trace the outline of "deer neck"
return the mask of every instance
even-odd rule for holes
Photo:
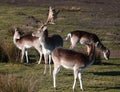
[[[103,51],[107,49],[106,48],[101,42],[96,42],[96,47]]]
[[[43,34],[40,40],[41,40],[41,43],[44,48],[49,42],[48,39],[49,39],[48,36],[48,31],[46,30]]]
[[[21,38],[17,38],[15,35],[13,38],[14,45],[15,44],[18,42],[16,41],[20,39]]]

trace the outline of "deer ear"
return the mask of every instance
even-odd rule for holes
[[[44,26],[43,29],[44,32],[47,28],[47,26]]]
[[[17,31],[17,27],[14,26],[13,28],[16,32]]]
[[[19,30],[16,28],[13,30],[16,32]]]

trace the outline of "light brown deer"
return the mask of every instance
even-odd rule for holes
[[[98,36],[92,33],[90,33],[85,31],[75,30],[77,31],[73,31],[67,34],[67,38],[66,36],[65,40],[70,40],[71,45],[70,48],[72,49],[78,44],[76,43],[80,43],[86,45],[85,42],[92,42],[90,41],[94,42],[96,47],[100,49],[103,53],[105,59],[108,60],[110,56],[110,50],[103,45],[99,39]]]
[[[26,60],[28,64],[28,54],[27,49],[31,48],[32,47],[33,47],[39,52],[40,56],[39,61],[37,62],[41,62],[42,56],[42,50],[40,45],[40,41],[39,41],[38,37],[33,37],[32,34],[28,35],[21,36],[17,28],[15,28],[14,36],[13,37],[13,41],[16,46],[22,51],[21,56],[21,63],[23,63],[24,52],[26,56]]]
[[[80,86],[80,87],[83,91],[82,81],[81,78],[82,78],[81,74],[82,70],[86,68],[92,64],[94,62],[95,58],[95,48],[94,43],[90,42],[92,43],[87,43],[86,41],[86,45],[88,50],[88,55],[86,55],[82,53],[69,49],[62,48],[60,47],[55,49],[52,53],[52,59],[54,64],[53,77],[53,85],[55,89],[56,87],[56,76],[59,71],[61,66],[67,69],[72,69],[74,72],[74,76],[73,91],[74,91],[76,83],[76,79],[79,78]]]
[[[13,39],[14,44],[22,51],[21,62],[22,63],[23,62],[24,52],[26,56],[26,60],[28,64],[28,54],[27,49],[33,47],[38,51],[40,55],[40,60],[39,58],[38,64],[42,63],[41,62],[42,56],[42,49],[40,45],[40,40],[39,42],[38,37],[33,37],[32,35],[28,35],[24,36],[21,37],[17,29],[16,27],[15,30],[15,31]],[[47,20],[45,23],[46,24],[51,23],[49,24],[54,24],[54,15],[56,15],[53,11],[52,7],[49,7],[49,12]]]
[[[48,62],[48,58],[49,56],[49,60],[50,72],[51,75],[51,63],[50,65],[51,61],[51,52],[57,47],[62,47],[63,45],[63,40],[61,36],[59,35],[53,35],[49,37],[48,34],[47,25],[44,25],[44,24],[38,29],[39,30],[35,32],[34,31],[32,35],[36,37],[39,37],[39,40],[42,47],[42,51],[44,55],[45,61],[45,65],[44,74],[46,74],[46,67],[48,66],[46,66]]]

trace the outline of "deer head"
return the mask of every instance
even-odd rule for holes
[[[110,54],[110,50],[106,48],[107,49],[103,50],[103,54],[106,60],[109,60]]]
[[[47,37],[48,36],[48,32],[46,31],[47,29],[47,25],[46,24],[42,24],[38,29],[38,31],[32,33],[32,37],[33,36],[41,38],[43,34],[44,36],[44,33]]]
[[[18,28],[14,27],[14,32],[15,30],[14,34],[14,38],[19,39],[20,39],[20,31],[19,33]]]

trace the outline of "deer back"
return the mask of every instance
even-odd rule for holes
[[[71,68],[75,66],[78,66],[84,68],[90,65],[94,62],[95,52],[94,54],[95,50],[93,42],[92,44],[89,45],[88,43],[88,46],[90,50],[90,51],[89,55],[84,54],[80,52],[75,51],[70,49],[61,48],[60,46],[60,48],[56,48],[52,53],[53,62],[56,63],[58,63],[62,65],[63,66],[65,66]]]

